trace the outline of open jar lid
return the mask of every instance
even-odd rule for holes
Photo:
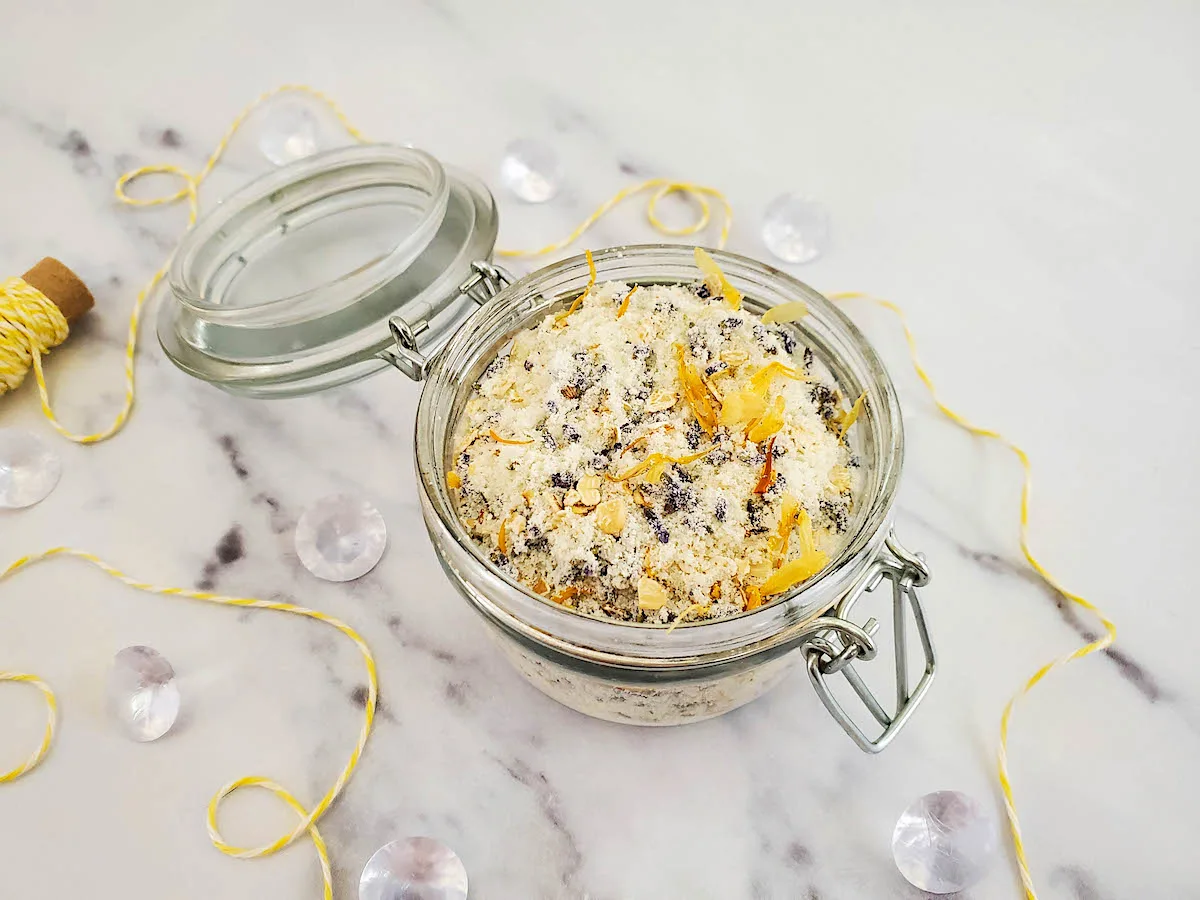
[[[494,201],[484,184],[470,174],[444,167],[432,156],[414,148],[375,144],[336,149],[278,168],[226,198],[185,236],[169,270],[170,293],[159,311],[157,331],[166,355],[183,370],[230,392],[254,396],[287,396],[304,394],[352,381],[394,364],[418,379],[425,363],[476,307],[466,293],[493,251],[499,225]]]

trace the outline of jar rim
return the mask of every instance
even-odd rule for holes
[[[585,656],[595,652],[624,659],[631,665],[742,652],[750,645],[770,644],[834,606],[877,555],[888,530],[903,461],[903,428],[896,389],[875,350],[851,320],[828,299],[789,274],[751,258],[723,251],[709,250],[727,276],[744,293],[743,305],[758,313],[781,302],[804,300],[810,312],[799,325],[806,341],[823,345],[823,360],[840,382],[851,379],[867,391],[868,403],[860,419],[876,441],[871,492],[839,552],[816,577],[761,608],[727,618],[683,624],[672,631],[665,626],[615,621],[586,616],[553,604],[497,568],[461,525],[445,481],[446,462],[461,402],[462,394],[504,341],[580,291],[588,274],[585,256],[576,255],[536,270],[503,290],[478,311],[452,339],[434,365],[421,396],[416,421],[416,464],[427,528],[447,572],[480,612],[526,637]],[[600,279],[651,284],[657,271],[665,276],[662,283],[696,280],[692,246],[673,244],[624,245],[591,253]],[[763,302],[764,293],[773,296],[774,302]],[[816,341],[818,323],[824,332]]]
[[[362,144],[332,149],[286,165],[245,185],[201,218],[182,240],[168,273],[169,292],[158,312],[157,332],[165,354],[181,369],[228,391],[253,396],[302,395],[390,368],[385,352],[391,345],[390,317],[443,308],[458,297],[458,286],[470,275],[472,262],[490,256],[499,226],[495,204],[485,185],[472,175],[441,164],[434,156],[415,148],[384,144]],[[277,277],[286,274],[293,287],[278,290]]]

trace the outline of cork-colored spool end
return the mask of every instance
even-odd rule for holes
[[[76,320],[93,307],[94,299],[88,288],[74,272],[61,262],[53,258],[45,257],[21,276],[27,283],[41,292],[57,306],[69,323],[73,324]]]

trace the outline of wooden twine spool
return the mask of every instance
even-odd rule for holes
[[[94,298],[82,280],[69,268],[58,260],[47,256],[19,277],[0,281],[0,396],[18,387],[39,356],[65,340],[72,324],[94,306]]]

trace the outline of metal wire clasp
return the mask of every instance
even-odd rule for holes
[[[862,750],[874,754],[886,747],[908,720],[930,686],[936,670],[936,658],[917,590],[928,583],[930,574],[923,557],[905,550],[891,531],[885,541],[886,553],[881,553],[866,578],[841,601],[831,615],[814,621],[814,635],[808,639],[804,648],[809,676],[815,690],[827,709]],[[893,637],[895,660],[896,703],[893,712],[887,712],[853,666],[854,661],[871,661],[879,651],[873,639],[878,627],[877,621],[871,617],[861,628],[847,618],[852,607],[866,594],[875,590],[885,578],[891,581],[893,596]],[[874,738],[868,736],[833,695],[827,677],[840,672],[884,731]],[[910,608],[924,655],[925,669],[914,688],[909,689],[907,630],[908,613]]]
[[[390,318],[389,325],[395,343],[379,355],[414,380],[420,381],[425,378],[434,359],[475,309],[487,302],[514,280],[512,275],[502,268],[485,261],[472,262],[472,273],[451,296],[439,302],[427,302]]]

